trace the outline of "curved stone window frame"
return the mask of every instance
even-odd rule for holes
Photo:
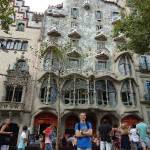
[[[126,106],[135,106],[136,104],[136,95],[135,86],[134,82],[130,79],[131,80],[125,80],[122,82],[121,91],[121,97],[122,103]]]
[[[6,49],[11,50],[14,48],[14,41],[12,40],[7,40],[6,45]]]
[[[87,104],[88,102],[88,90],[87,81],[85,79],[79,78],[72,79],[74,78],[67,80],[66,80],[63,86],[62,94],[63,98],[63,103],[66,105],[80,105]]]
[[[96,80],[95,84],[96,96],[97,105],[103,105],[108,106],[106,105],[112,106],[116,106],[117,104],[117,92],[113,82],[110,80],[103,80],[99,79],[101,80]]]
[[[22,48],[22,41],[18,40],[17,39],[14,43],[14,49],[17,50],[21,50]]]
[[[120,74],[125,75],[132,75],[132,68],[131,59],[127,56],[124,56],[120,57],[118,64],[118,69]]]
[[[52,77],[47,77],[49,78],[45,78],[41,84],[40,95],[40,101],[44,104],[51,104],[56,102],[58,93],[56,79]]]
[[[17,25],[17,27],[16,31],[20,31],[24,32],[25,28],[25,23],[21,22],[20,21]]]

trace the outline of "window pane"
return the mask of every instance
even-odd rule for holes
[[[28,44],[27,40],[26,42],[23,42],[22,45],[22,50],[27,50]]]
[[[79,10],[76,8],[72,8],[71,10],[71,14],[74,19],[76,19],[79,15]]]
[[[97,20],[101,20],[102,18],[102,12],[100,11],[96,11],[96,12],[95,16]]]
[[[6,96],[5,100],[8,101],[12,101],[13,92],[14,88],[13,86],[7,86],[6,89]]]

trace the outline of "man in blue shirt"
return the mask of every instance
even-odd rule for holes
[[[91,150],[92,148],[92,137],[91,139],[92,133],[92,126],[90,122],[86,122],[86,113],[81,113],[79,117],[80,117],[80,122],[78,123],[76,123],[75,128],[75,135],[77,138],[77,150]]]

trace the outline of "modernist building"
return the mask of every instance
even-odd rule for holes
[[[57,117],[59,98],[60,94],[61,130],[62,134],[66,131],[72,133],[75,124],[78,120],[78,114],[83,111],[87,112],[88,120],[92,122],[95,132],[104,118],[108,119],[111,124],[119,124],[119,122],[128,122],[129,125],[138,121],[143,116],[146,122],[150,122],[150,55],[144,55],[140,56],[127,51],[123,52],[118,52],[118,46],[127,40],[121,33],[118,37],[113,37],[113,27],[117,20],[121,19],[121,11],[124,6],[123,1],[97,0],[67,0],[62,4],[55,6],[51,6],[45,11],[44,16],[29,12],[29,8],[25,6],[23,1],[16,0],[15,4],[16,14],[16,22],[11,28],[11,34],[7,35],[1,31],[0,35],[1,41],[1,47],[0,60],[1,64],[0,71],[2,74],[0,82],[1,86],[0,91],[0,107],[1,121],[9,115],[12,119],[14,124],[20,127],[25,124],[31,127],[31,132],[40,133],[48,124],[57,122]],[[65,46],[70,45],[65,52],[66,55],[61,72],[58,58],[56,56],[55,49],[60,46]],[[42,58],[40,56],[39,42],[45,45],[44,54]],[[43,22],[40,21],[43,16]]]

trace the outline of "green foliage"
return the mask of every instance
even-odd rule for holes
[[[119,21],[115,24],[114,31],[114,36],[118,36],[120,32],[124,34],[127,39],[127,43],[121,46],[121,49],[125,49],[122,47],[128,48],[128,50],[131,50],[135,52],[136,53],[142,54],[150,51],[150,13],[150,0],[143,0],[145,1],[139,0],[130,0],[130,5],[132,5],[131,11],[129,15],[125,17],[120,21]]]
[[[14,9],[11,3],[11,0],[0,0],[0,15],[1,25],[1,29],[7,32],[8,32],[9,28],[9,27],[13,22],[13,18],[12,17],[14,14]]]

